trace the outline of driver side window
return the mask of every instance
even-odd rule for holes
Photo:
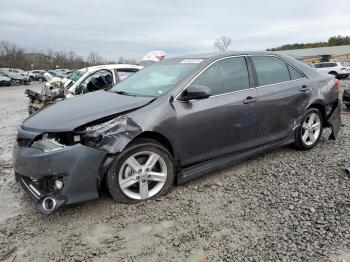
[[[103,89],[108,89],[112,87],[113,85],[113,77],[112,73],[108,70],[99,70],[86,78],[81,84],[80,87],[82,88],[78,88],[76,93],[81,94],[97,91]]]
[[[241,90],[248,89],[249,87],[249,79],[247,67],[246,62],[244,57],[234,57],[232,58],[226,58],[218,61],[213,64],[203,72],[193,81],[191,85],[195,85],[204,86],[208,87],[211,91],[211,95],[216,95],[228,93]]]

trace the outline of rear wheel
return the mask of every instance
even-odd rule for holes
[[[107,173],[106,183],[109,191],[113,199],[118,202],[125,203],[137,203],[149,199],[158,197],[167,193],[174,183],[175,171],[172,156],[164,147],[155,141],[150,139],[139,139],[134,142],[120,154],[116,158],[111,165]]]
[[[311,108],[306,111],[300,126],[295,130],[295,143],[296,147],[302,150],[307,150],[311,149],[316,146],[319,141],[322,134],[323,127],[322,120],[322,116],[319,110],[315,108]]]
[[[17,83],[13,80],[11,80],[10,83],[11,86],[13,86]]]
[[[39,82],[43,82],[43,78],[39,78],[38,80]]]

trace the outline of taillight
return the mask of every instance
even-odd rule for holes
[[[339,90],[339,79],[335,79],[335,84],[336,90],[340,91]]]

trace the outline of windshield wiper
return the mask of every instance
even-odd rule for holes
[[[131,96],[135,96],[135,97],[138,95],[130,93],[123,91],[112,91],[115,93],[123,95]]]

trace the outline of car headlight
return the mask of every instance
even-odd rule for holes
[[[59,143],[56,139],[52,138],[51,139],[47,138],[44,138],[33,142],[31,146],[31,147],[40,149],[41,150],[45,152],[49,152],[54,151],[61,149],[65,147],[65,145]]]
[[[119,116],[108,121],[94,125],[86,127],[84,130],[86,133],[83,138],[83,143],[88,146],[96,148],[98,148],[102,145],[105,138],[114,133],[118,133],[118,130],[121,129],[127,125],[127,119],[129,119],[125,116]]]
[[[126,125],[127,121],[127,117],[125,116],[120,116],[106,122],[86,127],[84,130],[85,132],[90,133],[94,132],[102,134],[108,134],[108,131],[117,127],[117,128],[121,126]]]

